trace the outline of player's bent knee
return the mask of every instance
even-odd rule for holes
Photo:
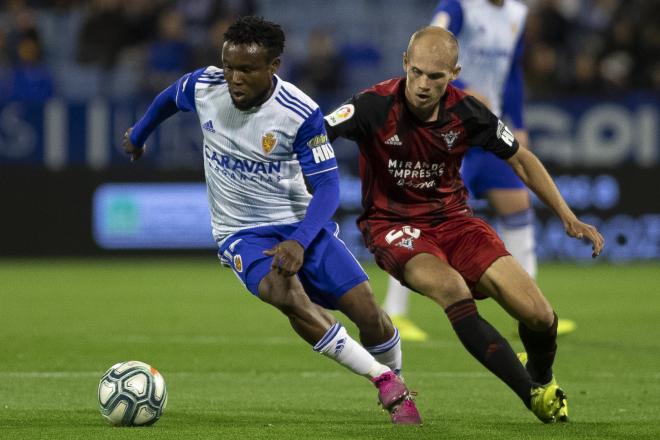
[[[372,303],[367,303],[361,308],[349,316],[361,332],[374,333],[393,333],[393,326],[390,320],[382,309],[374,302]]]
[[[529,328],[536,331],[542,331],[548,329],[553,325],[555,317],[552,307],[546,302],[535,307],[532,313],[522,319],[523,323]]]
[[[547,307],[543,307],[543,309],[540,314],[539,325],[546,329],[550,327],[554,324],[555,316],[554,310],[552,308],[548,303]]]
[[[270,273],[261,280],[258,287],[259,297],[262,301],[272,304],[278,301],[283,295],[287,287],[285,281],[281,279],[283,277],[274,277],[272,273]]]
[[[366,332],[371,334],[392,333],[393,329],[391,322],[385,318],[386,315],[376,308],[372,310],[368,310],[358,319],[354,321],[360,332]]]
[[[369,286],[368,282],[364,282],[351,289],[343,295],[341,297],[339,301],[341,306],[344,308],[359,308],[360,310],[369,308],[370,309],[378,308],[377,303],[370,286]]]
[[[359,326],[363,323],[366,325],[370,323],[374,323],[383,319],[380,315],[383,313],[374,296],[368,283],[364,282],[354,287],[339,298],[338,305],[340,310]]]
[[[536,302],[536,313],[537,319],[536,325],[541,329],[546,329],[553,325],[555,317],[555,314],[551,304],[549,302],[543,295],[539,290],[538,292],[539,296]]]

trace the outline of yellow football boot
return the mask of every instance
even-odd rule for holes
[[[547,386],[541,386],[532,388],[531,393],[531,410],[543,423],[554,423],[558,421],[567,421],[567,402],[566,396],[562,389],[557,384],[551,384]],[[562,411],[564,408],[566,411]]]
[[[429,339],[429,335],[417,326],[409,319],[404,315],[395,315],[390,317],[393,323],[398,329],[400,338],[405,341],[415,341],[422,342]]]
[[[562,389],[558,387],[557,382],[553,374],[551,381],[539,387],[532,389],[532,405],[534,405],[534,396],[535,390],[546,389],[552,386],[557,387],[557,390],[561,392],[560,403],[560,407],[555,415],[555,420],[550,421],[546,422],[532,407],[532,410],[535,414],[540,419],[546,423],[551,423],[555,421],[564,422],[568,422],[568,409],[567,398],[565,394]],[[517,357],[524,366],[527,362],[527,352],[520,352],[522,353],[517,353]],[[537,393],[540,391],[536,391]]]

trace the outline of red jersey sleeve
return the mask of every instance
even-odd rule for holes
[[[366,91],[354,96],[324,118],[327,134],[331,141],[339,137],[349,139],[357,142],[373,136],[387,118],[389,112],[393,102],[393,97],[380,95],[369,91]]]
[[[360,99],[361,95],[355,95],[329,114],[325,116],[324,120],[326,131],[331,142],[339,137],[349,139],[354,141],[358,141],[366,135],[364,124],[360,124],[357,109],[360,109]]]
[[[507,159],[514,155],[519,148],[518,142],[514,137],[510,129],[480,101],[471,96],[467,96],[461,101],[462,110],[466,113],[463,117],[467,135],[467,141],[470,146],[479,146],[493,153],[502,159]]]

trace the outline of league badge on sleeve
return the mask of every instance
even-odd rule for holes
[[[326,120],[330,126],[335,126],[350,119],[355,113],[355,108],[353,104],[345,104],[340,107],[330,114],[325,117],[325,121]]]
[[[267,132],[269,133],[265,133],[262,137],[262,145],[263,151],[267,154],[269,154],[275,147],[277,143],[277,140],[275,136],[272,132]]]

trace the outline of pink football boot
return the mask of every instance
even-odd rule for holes
[[[392,371],[388,371],[377,377],[372,379],[372,381],[378,389],[378,394],[379,400],[383,408],[387,410],[390,414],[392,422],[396,424],[421,424],[421,418],[414,402],[408,389],[402,380]]]
[[[399,404],[395,404],[393,408],[390,411],[392,423],[397,424],[407,424],[418,425],[422,423],[421,417],[413,400],[409,397],[407,397]]]

